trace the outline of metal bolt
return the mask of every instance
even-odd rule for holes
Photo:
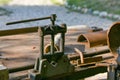
[[[37,70],[33,70],[33,73],[37,73],[38,71]]]
[[[48,66],[45,65],[42,67],[46,68]]]

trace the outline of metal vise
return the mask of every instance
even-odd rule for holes
[[[51,24],[50,25],[40,26],[38,29],[38,31],[40,35],[40,55],[37,59],[33,70],[31,70],[29,75],[31,80],[42,80],[57,79],[65,76],[65,77],[67,76],[66,73],[70,73],[74,71],[74,67],[70,64],[70,62],[67,56],[67,55],[64,54],[64,46],[65,38],[65,34],[67,30],[66,24],[62,24],[61,26],[55,24],[56,19],[56,15],[54,14],[52,15],[47,17],[32,19],[25,20],[12,22],[7,23],[7,25],[11,25],[15,24],[28,22],[42,20],[49,19],[51,20]],[[46,54],[45,55],[44,48],[44,36],[47,36],[45,35],[50,35],[51,37],[51,39],[50,52],[49,52]],[[59,51],[55,51],[54,44],[55,46],[55,43],[54,38],[56,34],[60,34],[61,36],[60,40]],[[35,32],[37,28],[38,27],[34,27],[32,28],[27,28],[19,30],[16,31],[18,31],[17,34],[18,34],[22,32],[26,33],[24,32],[28,31],[26,32]],[[12,32],[15,30],[11,30],[12,34],[16,34],[17,33]],[[4,35],[6,35],[5,33]],[[64,74],[66,75],[63,75]]]
[[[30,75],[30,79],[33,80],[45,80],[54,79],[52,78],[57,79],[61,77],[59,76],[63,76],[63,74],[69,73],[73,71],[74,71],[74,67],[71,65],[69,60],[67,56],[67,55],[64,54],[64,47],[65,37],[65,33],[67,29],[66,28],[66,24],[62,24],[61,26],[53,24],[52,25],[48,25],[40,27],[39,27],[38,31],[40,35],[40,55],[37,59],[36,64],[35,62],[35,66],[33,70],[31,70]],[[51,37],[51,41],[50,52],[46,54],[44,52],[44,36],[47,36],[45,35],[50,35]],[[54,41],[54,36],[57,34],[59,34],[57,33],[61,34],[60,44],[59,48],[61,49],[59,51],[55,51],[54,44],[55,46]]]

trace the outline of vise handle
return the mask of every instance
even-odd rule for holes
[[[56,14],[52,14],[51,16],[41,18],[37,18],[25,20],[18,21],[5,23],[7,24],[5,25],[11,25],[15,24],[24,23],[28,22],[41,20],[50,19],[53,25],[54,25],[54,21],[56,20]]]

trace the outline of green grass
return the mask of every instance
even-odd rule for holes
[[[12,0],[0,0],[0,5],[2,5],[6,4]]]
[[[69,5],[76,5],[77,6],[90,8],[94,10],[105,11],[109,12],[110,13],[120,14],[120,0],[67,0]]]
[[[51,2],[57,5],[64,5],[62,4],[57,0],[51,0]]]

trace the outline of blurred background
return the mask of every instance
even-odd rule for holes
[[[9,29],[16,28],[27,27],[39,25],[43,25],[47,23],[47,24],[50,22],[46,21],[42,21],[31,23],[22,24],[18,24],[17,27],[13,25],[11,26],[6,26],[7,21],[8,22],[20,20],[26,19],[37,18],[52,15],[50,14],[55,14],[57,15],[57,19],[56,23],[58,24],[65,23],[69,26],[75,26],[86,25],[90,27],[95,26],[100,27],[106,29],[115,21],[119,21],[120,19],[120,14],[119,16],[120,11],[119,9],[120,5],[120,1],[118,0],[0,0],[0,29]]]
[[[79,7],[89,8],[90,9],[91,8],[93,10],[105,11],[109,13],[116,14],[120,14],[120,8],[119,10],[120,4],[120,0],[74,0],[76,1],[72,0],[67,0],[68,4],[70,5],[81,6]]]

